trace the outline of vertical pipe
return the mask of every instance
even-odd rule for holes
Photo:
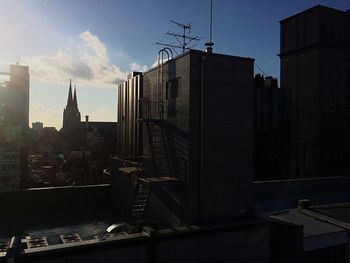
[[[204,140],[204,68],[205,56],[201,55],[201,74],[200,95],[200,171],[199,175],[198,204],[198,224],[202,223],[201,222],[202,213],[203,191],[203,180],[204,166],[203,168],[204,162],[203,148]]]

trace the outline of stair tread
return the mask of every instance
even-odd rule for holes
[[[131,209],[131,213],[141,213],[145,211],[145,208],[140,208],[136,209]]]
[[[134,203],[133,208],[144,207],[146,206],[146,203],[142,204],[135,204]]]

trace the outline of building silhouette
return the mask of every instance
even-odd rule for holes
[[[44,127],[42,122],[33,122],[32,125],[32,129],[36,131],[41,131]]]
[[[290,91],[291,101],[290,130],[290,165],[292,178],[348,175],[350,170],[349,153],[349,120],[350,61],[350,37],[349,33],[350,27],[349,21],[350,13],[318,5],[281,21],[281,37],[280,50],[281,72],[281,88]]]
[[[289,125],[290,103],[290,98],[288,90],[279,88],[277,79],[271,77],[267,77],[257,74],[254,78],[254,159],[254,180],[257,181],[283,179],[289,178]]]
[[[0,190],[9,190],[18,189],[25,186],[27,174],[28,155],[27,150],[27,144],[29,124],[29,70],[27,66],[17,65],[10,65],[10,72],[3,72],[0,74],[9,76],[9,80],[4,83],[0,84]]]
[[[74,95],[72,95],[72,88],[71,81],[70,79],[69,91],[68,93],[67,104],[64,110],[63,115],[63,129],[62,127],[63,132],[69,133],[74,131],[78,129],[80,127],[81,117],[78,107],[76,91],[76,88],[74,88]]]
[[[63,112],[63,128],[59,131],[50,127],[43,128],[43,123],[33,123],[30,145],[31,153],[31,169],[30,176],[31,187],[53,186],[66,185],[84,185],[109,182],[109,178],[103,172],[107,165],[110,156],[116,152],[116,122],[103,122],[89,121],[88,115],[83,123],[81,120],[81,115],[78,107],[77,94],[76,88],[72,89],[72,84],[70,79],[68,93],[67,104]]]

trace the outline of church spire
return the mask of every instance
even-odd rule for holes
[[[68,100],[67,101],[69,105],[71,103],[73,99],[72,96],[72,91],[71,80],[70,78],[69,92],[68,96]]]
[[[76,88],[76,84],[74,87],[74,94],[73,101],[74,105],[78,106],[77,105],[77,101]]]
[[[76,85],[74,88],[74,94],[73,96],[72,87],[72,83],[70,78],[69,92],[68,97],[68,101],[63,113],[63,130],[66,132],[74,131],[80,127],[81,117],[77,104]]]

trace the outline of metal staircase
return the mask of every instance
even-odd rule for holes
[[[153,168],[153,172],[148,175],[148,177],[138,177],[135,186],[135,192],[129,214],[130,220],[136,221],[142,219],[149,202],[150,194],[152,185],[158,185],[170,181],[176,181],[173,175],[172,162],[170,156],[166,133],[164,115],[167,109],[165,105],[164,73],[166,70],[164,67],[164,62],[170,60],[173,56],[172,51],[168,48],[163,48],[158,52],[157,71],[157,97],[155,102],[145,98],[138,100],[141,118],[137,121],[142,121],[147,129],[150,155]]]
[[[157,177],[171,177],[172,173],[171,164],[167,147],[167,139],[163,128],[158,124],[153,123],[149,123],[148,131],[150,138],[150,144],[153,163],[154,167],[155,175]]]
[[[150,191],[149,187],[145,186],[147,185],[142,183],[140,179],[137,179],[133,201],[130,211],[129,216],[131,221],[136,221],[142,219],[144,215],[146,209],[148,205],[150,195]]]

